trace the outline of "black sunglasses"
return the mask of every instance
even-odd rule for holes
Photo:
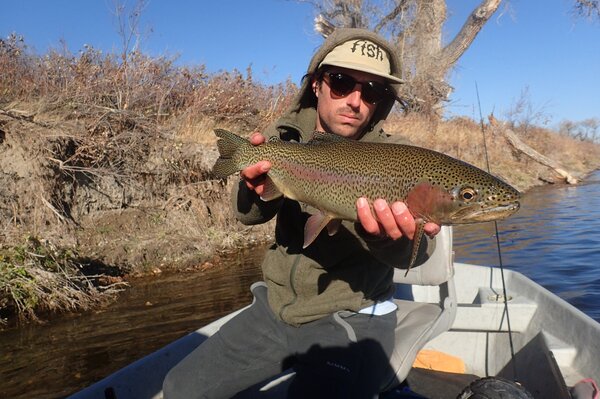
[[[353,91],[358,83],[361,87],[361,98],[366,102],[372,104],[376,104],[384,99],[392,97],[392,92],[388,85],[374,81],[360,82],[348,75],[337,72],[325,72],[323,75],[323,79],[329,86],[333,94],[339,97],[344,97],[348,95]]]

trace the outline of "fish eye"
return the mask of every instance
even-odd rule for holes
[[[466,187],[462,188],[459,194],[460,194],[460,198],[466,202],[469,202],[474,199],[476,195],[476,191],[473,188],[469,187]]]

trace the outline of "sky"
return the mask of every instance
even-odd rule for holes
[[[478,120],[477,85],[483,116],[492,112],[501,119],[505,119],[521,97],[525,96],[537,123],[555,127],[563,120],[579,121],[589,118],[600,118],[600,21],[588,21],[574,16],[572,10],[574,0],[505,0],[457,63],[447,80],[455,89],[446,108],[446,116],[466,115]],[[308,3],[291,0],[222,0],[216,1],[168,0],[149,0],[140,18],[140,49],[149,55],[177,57],[177,64],[184,65],[205,64],[210,72],[236,70],[245,71],[250,64],[255,78],[267,84],[290,80],[299,83],[313,54],[324,40],[313,31],[314,7]],[[26,42],[38,55],[60,46],[61,39],[75,55],[86,44],[107,52],[119,52],[122,47],[115,16],[113,0],[2,0],[0,12],[0,37],[4,38],[13,32],[23,36]],[[482,0],[447,0],[448,18],[444,31],[444,42],[450,42],[471,12]],[[121,0],[126,4],[133,4],[133,0]]]

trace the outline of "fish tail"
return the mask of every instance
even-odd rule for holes
[[[217,142],[218,151],[220,155],[212,169],[213,175],[217,178],[224,178],[239,171],[239,166],[236,161],[235,157],[234,157],[239,148],[250,142],[245,139],[233,133],[223,129],[214,129],[215,135],[220,138]]]

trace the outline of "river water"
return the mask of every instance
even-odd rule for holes
[[[121,293],[116,301],[107,308],[82,314],[59,317],[43,325],[33,324],[0,333],[0,399],[31,399],[60,398],[75,392],[176,339],[251,302],[250,285],[261,278],[259,266],[266,248],[258,248],[224,256],[213,268],[200,272],[190,272],[135,279],[130,282],[131,287]]]
[[[0,398],[61,398],[80,389],[185,334],[251,302],[249,286],[260,278],[259,266],[266,247],[260,247],[225,256],[213,268],[200,272],[169,274],[131,281],[131,288],[121,294],[116,302],[102,310],[57,318],[43,325],[34,324],[0,333]],[[525,196],[518,214],[499,224],[503,265],[518,270],[571,303],[600,322],[600,274],[596,271],[600,263],[600,171],[579,186],[542,187],[532,190]],[[456,261],[497,266],[499,263],[493,223],[455,227]]]

